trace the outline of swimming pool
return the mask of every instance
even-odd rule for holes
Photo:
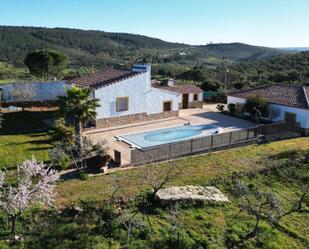
[[[213,134],[218,133],[218,127],[213,125],[184,125],[180,126],[162,129],[145,132],[118,136],[116,138],[129,144],[133,147],[144,149],[156,146],[175,142],[190,139],[204,135],[204,136]]]

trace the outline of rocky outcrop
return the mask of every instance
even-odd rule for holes
[[[205,187],[201,186],[183,186],[181,187],[172,187],[159,190],[156,194],[156,199],[163,205],[169,204],[170,203],[191,201],[192,202],[197,202],[195,201],[202,202],[229,202],[228,198],[223,194],[220,190],[213,186],[209,186]]]

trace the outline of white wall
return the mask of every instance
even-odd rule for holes
[[[27,83],[25,84],[30,84],[34,86],[36,89],[36,96],[26,101],[37,101],[52,100],[56,100],[57,96],[64,95],[65,93],[65,89],[71,87],[71,85],[66,83],[62,81],[57,81],[53,82],[41,82]],[[9,83],[7,84],[1,84],[2,92],[2,100],[5,101],[13,101],[10,97],[9,91],[16,85],[20,85],[25,83]]]
[[[296,121],[299,122],[301,127],[304,128],[309,128],[309,110],[305,110],[305,109],[291,107],[282,105],[274,104],[269,104],[269,117],[272,121],[277,122],[283,121],[285,118],[285,112],[289,112],[297,114]],[[245,103],[246,100],[244,99],[231,96],[228,96],[227,101],[228,104],[233,103],[235,104],[240,103]]]
[[[163,102],[166,101],[171,100],[173,105],[172,108],[173,111],[177,111],[179,108],[178,96],[179,94],[177,93],[165,91],[156,88],[152,88],[152,91],[148,93],[147,100],[147,109],[148,109],[147,113],[150,114],[158,113],[163,111]]]
[[[227,104],[228,104],[232,103],[236,105],[238,103],[244,104],[246,101],[245,99],[241,98],[239,98],[231,96],[227,96]]]
[[[298,116],[296,116],[296,121],[299,122],[301,127],[304,128],[309,128],[309,110],[301,109],[302,108],[297,108],[286,106],[275,104],[270,104],[269,107],[269,111],[271,119],[271,120],[276,122],[279,121],[283,121],[285,117],[285,112],[289,112],[294,113]]]
[[[178,110],[178,101],[177,99],[178,95],[173,93],[162,91],[158,89],[151,87],[151,82],[149,76],[150,72],[146,72],[138,75],[110,85],[99,89],[96,89],[94,93],[95,97],[100,99],[100,103],[101,107],[97,108],[97,118],[99,119],[119,116],[132,114],[145,112],[149,114],[162,112],[162,101],[167,100],[173,99],[173,110]],[[129,106],[128,111],[118,112],[116,110],[116,97],[129,97]]]
[[[193,93],[189,93],[189,102],[193,102],[194,101],[193,98],[194,100],[194,95]],[[198,93],[198,101],[203,101],[203,93]],[[182,103],[182,94],[180,94],[178,98],[179,99],[179,103]]]

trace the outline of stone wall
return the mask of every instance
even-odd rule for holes
[[[152,114],[148,114],[144,112],[143,113],[139,113],[108,118],[100,119],[96,120],[96,128],[105,128],[114,126],[118,126],[135,123],[140,122],[150,121],[160,119],[179,116],[178,115],[178,111],[173,111],[169,112],[164,112]]]

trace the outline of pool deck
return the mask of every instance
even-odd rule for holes
[[[109,152],[112,157],[115,150],[121,152],[122,160],[122,166],[129,165],[131,160],[131,150],[132,150],[128,144],[116,140],[114,136],[119,136],[127,134],[149,131],[183,125],[188,122],[193,125],[211,124],[219,127],[220,133],[230,131],[255,127],[255,124],[247,121],[222,114],[216,111],[215,105],[204,105],[204,108],[187,109],[179,111],[179,117],[176,117],[146,122],[132,124],[123,126],[100,129],[95,129],[84,132],[84,134],[94,142],[106,140],[109,146]]]

